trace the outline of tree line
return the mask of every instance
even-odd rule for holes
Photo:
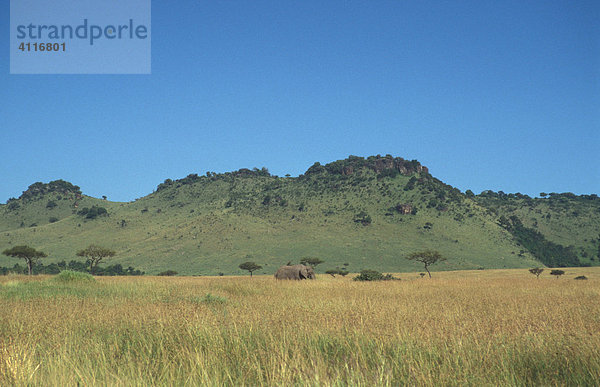
[[[43,252],[26,245],[20,245],[12,248],[4,250],[2,254],[11,257],[21,259],[25,261],[25,268],[16,263],[12,268],[0,267],[0,273],[5,275],[11,272],[32,274],[57,274],[64,270],[69,270],[87,272],[93,275],[143,275],[145,273],[130,266],[125,269],[119,264],[103,267],[99,267],[100,262],[107,258],[114,257],[117,253],[110,249],[95,245],[90,245],[86,248],[76,252],[77,256],[86,258],[85,262],[72,260],[67,264],[64,260],[60,262],[47,265],[43,265],[39,260],[48,256]]]

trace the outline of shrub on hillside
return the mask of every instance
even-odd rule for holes
[[[361,213],[356,214],[354,218],[354,222],[362,224],[363,226],[367,226],[371,224],[372,220],[372,218],[364,211],[359,212]]]
[[[17,199],[12,199],[7,202],[7,209],[12,211],[16,210],[20,208],[20,204],[15,200]]]
[[[414,189],[416,182],[417,184],[418,179],[414,176],[413,177],[412,176],[406,185],[405,184],[404,191],[409,191]]]
[[[103,207],[97,206],[93,206],[90,208],[84,208],[76,213],[79,214],[77,215],[83,216],[87,219],[95,219],[100,216],[104,216],[108,215],[108,211]]]
[[[379,177],[381,178],[388,177],[393,178],[400,174],[400,172],[396,169],[385,169],[379,173]]]

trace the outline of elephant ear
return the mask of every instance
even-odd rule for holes
[[[306,268],[301,268],[299,271],[299,278],[302,279],[308,279],[308,273]]]

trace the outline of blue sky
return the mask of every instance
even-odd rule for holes
[[[600,193],[600,2],[596,1],[223,1],[152,1],[152,75],[9,75],[9,2],[0,2],[0,117],[0,202],[17,196],[33,182],[64,179],[81,186],[84,193],[98,197],[106,194],[110,200],[128,201],[148,194],[166,178],[181,178],[191,173],[222,172],[248,167],[267,167],[274,175],[301,174],[316,161],[324,163],[354,155],[390,154],[421,161],[434,176],[464,191],[500,190],[536,195],[540,192]]]

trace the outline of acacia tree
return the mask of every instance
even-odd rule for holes
[[[253,271],[259,270],[263,267],[259,265],[254,262],[245,262],[239,265],[239,267],[240,269],[249,271],[250,272],[250,276],[252,277]]]
[[[324,262],[320,259],[315,257],[305,257],[300,260],[300,263],[304,265],[311,266],[314,270],[316,267],[316,266]]]
[[[556,276],[557,279],[561,276],[565,274],[565,271],[557,269],[550,271],[550,274]]]
[[[420,262],[424,264],[424,268],[427,272],[431,279],[431,274],[428,268],[429,266],[434,264],[437,262],[446,260],[438,251],[432,250],[423,250],[425,251],[415,252],[410,254],[406,259],[415,261]]]
[[[545,270],[542,268],[533,268],[528,270],[530,271],[529,272],[535,275],[539,279],[540,274]]]
[[[90,273],[93,274],[97,266],[104,258],[116,256],[116,252],[112,250],[102,247],[95,245],[91,245],[86,248],[77,252],[76,255],[78,256],[87,258],[86,262],[90,268]]]
[[[338,266],[336,269],[331,269],[326,271],[325,273],[330,275],[335,278],[336,273],[337,274],[345,277],[345,276],[350,273],[348,271],[344,269],[340,269]]]
[[[32,276],[33,267],[39,259],[48,256],[44,252],[35,250],[34,248],[24,245],[20,246],[16,246],[10,249],[4,250],[3,253],[4,255],[16,258],[24,259],[26,261],[28,269],[28,274]]]

